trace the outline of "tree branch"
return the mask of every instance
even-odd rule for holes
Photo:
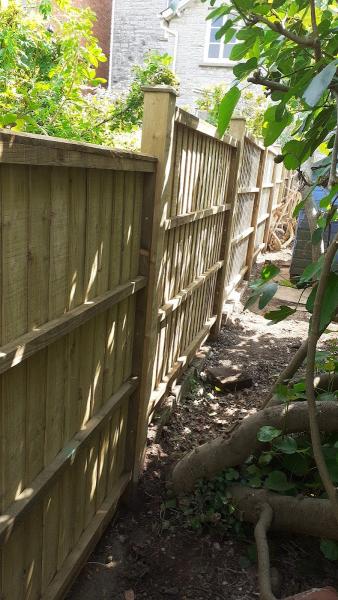
[[[322,55],[320,43],[318,35],[318,30],[316,18],[316,11],[315,0],[310,0],[311,16],[312,29],[313,33],[313,38],[316,42],[316,45],[314,49],[315,51],[315,57],[317,63],[322,57]]]
[[[261,508],[260,516],[255,528],[254,532],[257,549],[258,568],[260,596],[261,600],[276,600],[276,598],[272,591],[271,583],[269,549],[267,538],[267,532],[272,524],[273,516],[273,511],[271,507],[268,503],[264,503]]]
[[[336,254],[338,247],[338,233],[337,233],[326,254],[322,271],[315,299],[310,329],[307,357],[306,376],[306,391],[308,406],[310,425],[310,431],[315,461],[324,487],[331,503],[333,513],[338,522],[338,504],[337,491],[332,482],[324,457],[321,444],[320,427],[319,428],[316,402],[314,382],[315,361],[317,344],[322,332],[320,328],[320,320],[327,280],[331,270],[331,266]]]
[[[256,84],[261,85],[268,88],[272,91],[288,92],[289,91],[289,87],[283,84],[273,80],[269,80],[268,78],[264,78],[257,72],[255,73],[254,73],[252,77],[248,78],[248,82]]]
[[[337,172],[338,152],[338,123],[336,126],[335,140],[332,152],[332,158],[328,185],[330,189],[336,184],[337,180]],[[335,98],[336,102],[337,118],[337,124],[338,122],[338,92],[335,90],[333,90],[333,94]]]
[[[303,363],[306,357],[308,349],[308,338],[302,344],[297,351],[287,366],[282,372],[279,376],[274,385],[268,396],[262,404],[261,409],[263,409],[269,406],[279,385],[287,384],[292,378]]]
[[[268,26],[272,30],[280,34],[301,46],[307,47],[315,49],[318,47],[318,40],[311,37],[306,37],[300,36],[285,28],[280,21],[271,21],[265,17],[261,15],[251,14],[249,18],[251,24],[255,24],[260,22]]]

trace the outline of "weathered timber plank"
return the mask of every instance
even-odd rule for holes
[[[0,374],[19,364],[43,348],[51,344],[68,333],[79,327],[100,313],[119,303],[126,298],[144,288],[146,284],[146,278],[142,276],[138,276],[135,280],[119,286],[112,290],[76,308],[62,316],[41,326],[36,330],[24,335],[10,343],[5,345],[0,348]]]
[[[163,321],[173,312],[194,293],[194,291],[204,284],[205,281],[215,272],[222,268],[223,264],[223,261],[219,261],[213,265],[213,266],[203,273],[196,278],[187,288],[183,289],[173,298],[165,304],[159,309],[159,322]]]
[[[92,144],[73,142],[53,137],[11,132],[0,130],[0,163],[7,164],[22,164],[43,166],[72,167],[79,167],[91,169],[110,169],[120,171],[134,171],[155,172],[157,159],[149,155],[119,150],[112,150],[108,148]]]
[[[65,468],[75,460],[81,449],[87,445],[103,428],[114,412],[120,404],[130,397],[138,385],[138,379],[134,377],[120,388],[117,393],[113,395],[96,416],[94,416],[74,437],[63,449],[48,466],[47,465],[32,483],[29,488],[23,491],[1,516],[0,523],[0,543],[4,543],[10,536],[13,529],[22,519],[27,512],[42,498],[46,497],[46,491],[59,481],[60,476]]]
[[[165,229],[168,230],[208,217],[217,214],[224,212],[230,209],[231,205],[229,204],[223,204],[221,205],[216,205],[209,208],[197,211],[179,215],[166,220],[165,225]]]

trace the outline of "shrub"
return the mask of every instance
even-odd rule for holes
[[[50,0],[41,0],[38,10],[25,11],[12,0],[7,9],[0,9],[0,126],[14,130],[53,136],[99,144],[139,147],[139,133],[143,112],[143,99],[142,86],[158,84],[179,85],[170,68],[171,57],[152,53],[146,56],[144,65],[134,67],[134,79],[128,93],[116,99],[100,85],[106,81],[96,76],[96,68],[106,59],[93,34],[95,15],[91,10],[73,7],[70,0],[58,0],[52,4]]]

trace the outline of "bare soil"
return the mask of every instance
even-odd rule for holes
[[[131,508],[121,506],[112,523],[83,570],[69,595],[67,600],[246,600],[258,598],[257,573],[256,565],[248,561],[247,556],[252,540],[242,541],[213,529],[202,534],[190,530],[183,524],[171,524],[162,505],[167,497],[167,481],[171,466],[187,451],[232,427],[247,415],[256,411],[272,383],[306,334],[308,326],[307,316],[301,304],[293,317],[271,328],[256,308],[243,312],[243,305],[238,295],[231,315],[224,325],[219,337],[208,349],[205,365],[194,375],[190,391],[175,409],[168,423],[159,428],[156,418],[149,431],[147,459],[144,474],[139,484],[137,503]],[[318,540],[275,536],[271,539],[272,563],[278,570],[278,595],[284,597],[314,587],[328,585],[338,586],[338,572],[335,563],[330,563],[320,553]],[[239,367],[252,376],[253,388],[230,394],[219,394],[203,381],[205,369],[208,365],[222,365]],[[283,294],[288,294],[288,300],[297,302],[300,292],[283,288],[281,293],[282,299],[274,299],[272,307],[285,303]],[[289,253],[285,252],[274,257],[287,275]],[[264,260],[269,260],[271,256],[265,255]]]

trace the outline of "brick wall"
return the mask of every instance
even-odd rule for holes
[[[113,0],[73,0],[73,4],[78,7],[86,8],[89,7],[97,14],[97,20],[94,27],[94,33],[98,39],[99,43],[108,59],[109,59],[110,49],[112,6]],[[109,60],[106,61],[108,62],[100,64],[97,72],[98,76],[106,78],[108,82],[109,76]]]

